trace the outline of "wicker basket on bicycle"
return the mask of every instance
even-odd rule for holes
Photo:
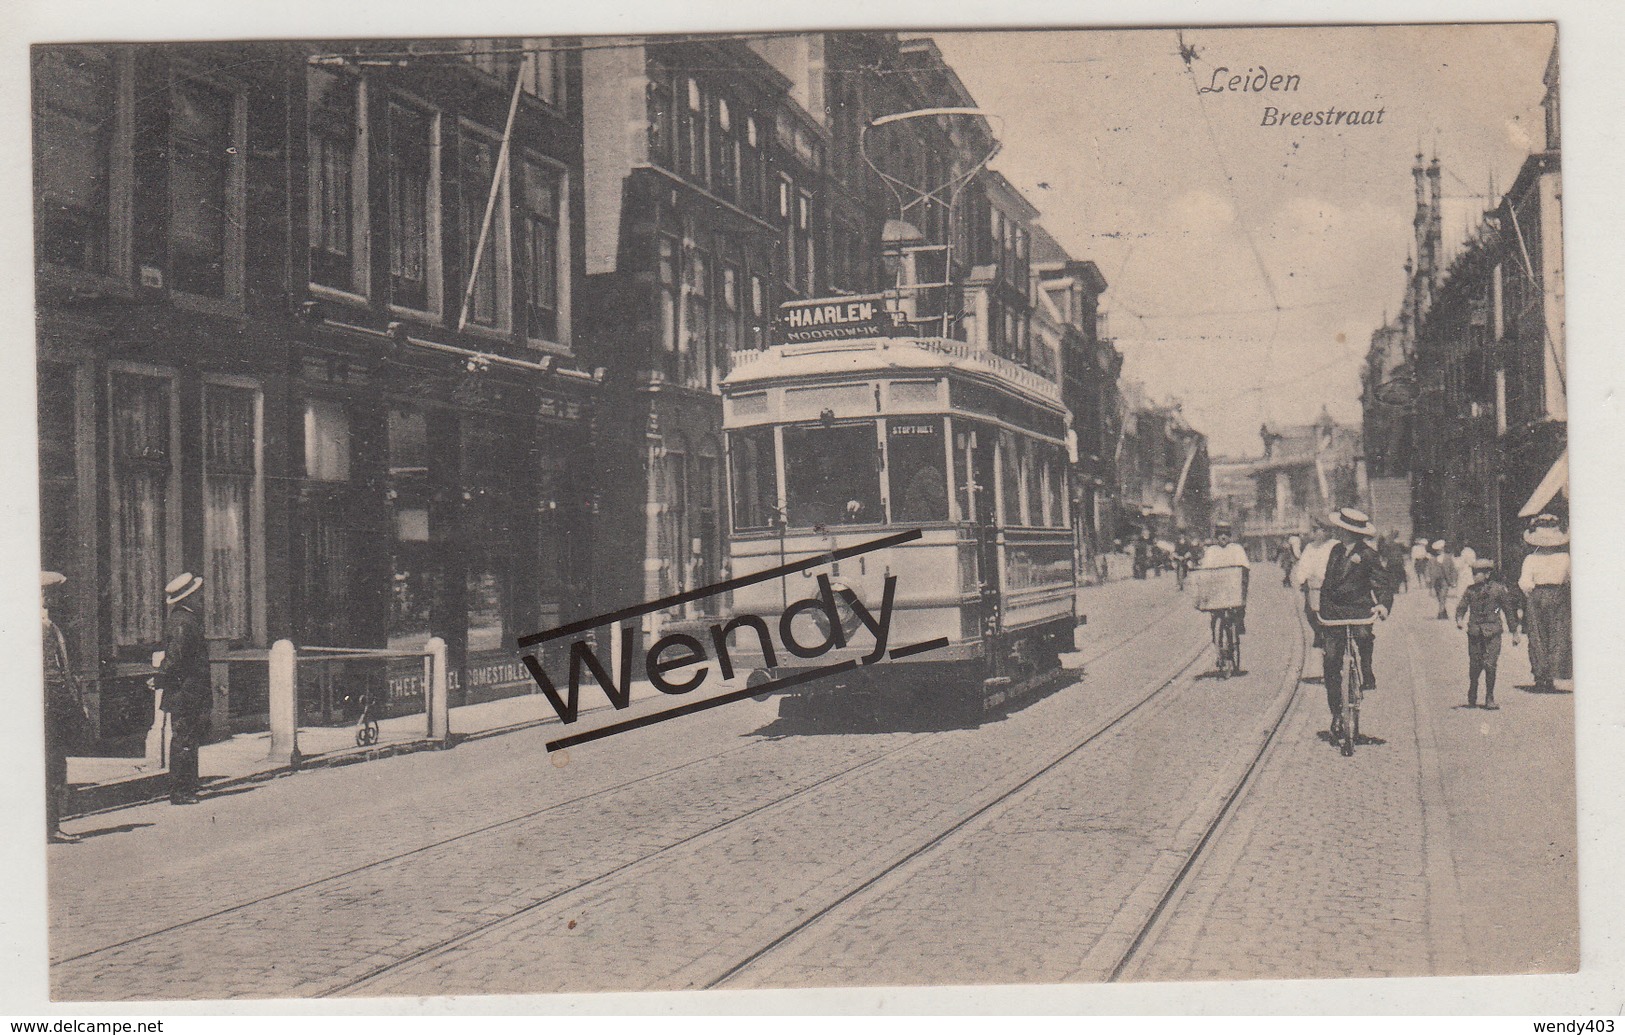
[[[1190,571],[1187,577],[1194,592],[1194,603],[1197,610],[1212,612],[1244,607],[1246,603],[1249,569],[1240,565],[1208,568],[1197,568]]]

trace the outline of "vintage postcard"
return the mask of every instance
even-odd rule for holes
[[[960,31],[859,28],[565,36],[538,10],[530,33],[206,40],[36,39],[29,55],[42,666],[13,680],[43,690],[43,766],[27,782],[45,808],[49,997],[70,1003],[1571,974],[1581,967],[1564,230],[1589,216],[1565,212],[1562,22]]]

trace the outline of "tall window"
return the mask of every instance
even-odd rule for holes
[[[162,637],[163,603],[162,589],[166,580],[171,472],[171,382],[165,378],[115,372],[112,382],[111,472],[113,485],[112,516],[112,625],[116,644],[135,645],[157,642]]]
[[[564,57],[558,40],[542,38],[531,38],[523,41],[527,51],[521,71],[522,90],[549,104],[562,106],[567,102],[564,77],[565,65]]]
[[[719,267],[718,292],[719,310],[717,316],[717,350],[721,358],[719,362],[728,363],[730,355],[740,347],[740,322],[741,318],[740,295],[740,273],[736,266],[724,264]]]
[[[677,148],[677,172],[702,184],[707,180],[706,118],[703,95],[697,81],[691,77],[682,80],[685,88],[679,111]]]
[[[242,158],[233,133],[235,95],[193,79],[178,80],[170,93],[170,285],[174,290],[215,298],[234,295],[227,282],[228,249],[236,216],[233,192],[234,164]]]
[[[425,311],[430,307],[431,218],[434,211],[433,178],[432,117],[397,102],[390,102],[387,115],[390,301],[397,305]]]
[[[676,120],[675,101],[672,86],[672,78],[668,71],[651,61],[648,65],[647,112],[650,156],[652,160],[669,168],[674,165],[674,125]]]
[[[799,293],[798,238],[796,219],[796,193],[793,182],[788,176],[780,175],[778,209],[782,225],[783,275],[785,286],[793,293]]]
[[[459,172],[462,238],[462,284],[466,290],[467,279],[478,263],[472,294],[467,301],[468,322],[487,327],[506,327],[510,324],[508,299],[511,289],[507,182],[499,183],[497,200],[488,229],[484,221],[488,198],[496,173],[497,143],[468,130],[462,133],[459,151]],[[482,227],[485,232],[482,252],[480,248]]]
[[[715,112],[713,170],[714,185],[718,193],[730,200],[736,199],[740,174],[740,150],[737,132],[738,127],[728,100],[720,97],[715,100]]]
[[[759,275],[754,274],[750,275],[750,298],[749,343],[752,348],[759,350],[766,348],[768,335],[767,304],[764,281]]]
[[[753,214],[762,215],[765,202],[765,165],[761,149],[762,143],[758,118],[754,115],[743,117],[743,140],[739,150],[740,179],[739,192],[741,206]]]
[[[680,242],[674,237],[662,234],[658,237],[657,278],[659,286],[658,298],[661,342],[667,353],[675,353],[678,349],[679,326],[677,307],[678,281],[678,269],[680,258]]]
[[[814,242],[813,207],[813,199],[809,193],[803,191],[798,195],[796,218],[796,238],[797,264],[802,276],[801,289],[808,297],[816,293],[816,258]]]
[[[205,549],[205,619],[208,636],[243,640],[251,635],[251,548],[253,496],[257,472],[256,425],[256,393],[250,389],[208,384],[203,389],[203,450],[205,493],[204,529]]]
[[[683,382],[694,387],[709,387],[712,379],[712,315],[710,281],[711,273],[710,259],[707,253],[697,248],[688,251],[685,266],[686,309],[685,314],[686,339],[684,355]]]
[[[115,122],[116,87],[113,61],[106,54],[85,48],[50,47],[37,50],[34,67],[36,118],[37,187],[42,207],[38,236],[42,261],[100,275],[110,271],[110,183],[112,176],[112,134]]]
[[[307,70],[308,128],[308,200],[310,272],[312,282],[357,293],[364,293],[367,268],[365,217],[365,155],[360,142],[360,80],[322,67]]]
[[[520,245],[524,264],[523,297],[527,335],[532,338],[556,341],[559,337],[559,292],[560,276],[559,231],[560,191],[558,176],[542,164],[526,161],[522,168]]]
[[[688,446],[680,434],[669,441],[662,462],[663,501],[659,532],[662,566],[662,595],[689,589],[695,584],[689,581],[692,532],[688,459]]]
[[[348,412],[342,402],[330,399],[312,398],[306,401],[304,414],[305,476],[312,481],[340,483],[350,481],[351,443],[351,430]]]

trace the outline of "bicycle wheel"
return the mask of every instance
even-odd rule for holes
[[[1357,716],[1356,697],[1359,685],[1359,664],[1357,647],[1352,631],[1345,628],[1345,652],[1341,686],[1340,747],[1343,757],[1351,757],[1354,752],[1354,732]]]

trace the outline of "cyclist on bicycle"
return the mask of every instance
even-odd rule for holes
[[[1217,522],[1214,527],[1216,541],[1203,552],[1200,568],[1241,567],[1250,572],[1251,561],[1242,545],[1231,540],[1232,528],[1228,522]],[[1245,633],[1245,605],[1238,607],[1213,612],[1211,620],[1216,634],[1219,621],[1224,618],[1233,622],[1238,636]]]
[[[1393,607],[1395,582],[1373,544],[1376,532],[1366,514],[1351,508],[1344,508],[1329,515],[1325,522],[1336,540],[1325,561],[1325,571],[1320,590],[1318,619],[1327,625],[1323,646],[1323,677],[1334,732],[1338,731],[1341,709],[1342,673],[1347,639],[1335,631],[1337,625],[1348,627],[1354,639],[1364,674],[1363,693],[1375,689],[1373,662],[1374,638],[1373,620],[1385,619]]]
[[[1183,590],[1185,579],[1191,567],[1194,556],[1194,548],[1187,534],[1181,530],[1175,541],[1173,556],[1175,571],[1179,589]]]

